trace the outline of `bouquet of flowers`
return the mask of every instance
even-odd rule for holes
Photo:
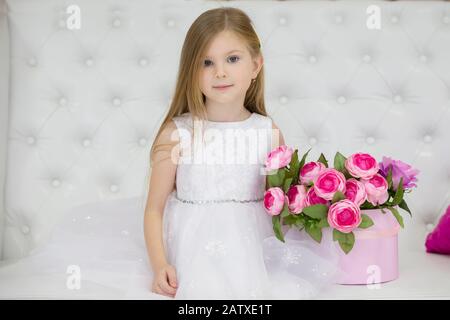
[[[330,167],[325,157],[322,153],[318,160],[305,163],[310,148],[299,161],[298,150],[283,145],[269,152],[266,160],[265,167],[267,174],[266,190],[264,196],[264,205],[266,212],[272,216],[273,228],[275,235],[280,241],[285,242],[281,226],[296,227],[301,231],[305,230],[314,240],[320,243],[322,238],[322,228],[329,227],[333,229],[333,241],[337,241],[346,255],[352,250],[355,240],[353,231],[357,228],[366,229],[373,225],[372,219],[361,211],[367,209],[380,209],[384,215],[389,210],[403,229],[403,219],[399,212],[398,207],[412,215],[403,195],[410,192],[416,185],[418,170],[401,161],[385,157],[378,163],[374,157],[369,154],[360,152],[353,154],[347,158],[338,151],[334,158],[334,168]]]

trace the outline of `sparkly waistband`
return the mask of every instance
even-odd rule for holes
[[[247,199],[243,200],[235,199],[227,199],[207,200],[189,200],[180,198],[176,193],[174,198],[184,203],[196,204],[200,204],[219,203],[227,203],[231,202],[238,203],[243,203],[258,202],[263,200],[265,198],[253,199]]]

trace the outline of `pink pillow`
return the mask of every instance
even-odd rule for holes
[[[439,222],[435,229],[428,235],[425,244],[427,252],[439,253],[444,254],[450,254],[450,205],[448,207],[445,214],[441,217]]]

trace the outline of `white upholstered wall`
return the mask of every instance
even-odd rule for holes
[[[300,148],[301,153],[313,146],[310,159],[315,159],[322,151],[330,160],[337,150],[346,155],[358,151],[368,151],[380,159],[384,154],[403,160],[420,169],[419,188],[405,198],[413,212],[412,220],[405,214],[406,226],[400,237],[400,247],[422,251],[425,237],[450,200],[450,2],[432,1],[405,1],[395,2],[373,1],[214,1],[74,0],[7,0],[7,10],[0,11],[0,114],[1,118],[0,169],[5,198],[0,197],[4,259],[21,257],[46,240],[52,227],[68,209],[79,204],[145,195],[150,145],[159,124],[166,112],[174,87],[180,51],[186,31],[195,18],[205,10],[219,6],[234,6],[244,9],[253,20],[261,41],[265,58],[267,111],[281,129],[288,144]],[[81,10],[81,30],[69,30],[66,26],[66,6],[77,4]],[[377,5],[381,10],[381,30],[369,30],[366,25],[368,5]]]
[[[5,220],[4,194],[6,166],[5,160],[6,160],[8,122],[8,105],[9,97],[8,93],[9,87],[8,83],[9,81],[9,47],[8,32],[6,14],[6,7],[4,1],[0,1],[0,259],[2,255],[3,241],[4,218]]]

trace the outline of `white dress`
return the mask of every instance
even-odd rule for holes
[[[176,189],[168,196],[163,217],[163,238],[168,262],[174,266],[177,274],[178,288],[174,299],[311,299],[333,282],[337,271],[334,247],[315,243],[310,237],[293,230],[287,231],[285,244],[275,238],[270,217],[264,209],[262,201],[265,189],[264,160],[271,147],[272,122],[269,117],[254,113],[246,120],[234,122],[204,122],[205,136],[205,140],[194,146],[191,136],[194,126],[190,114],[186,113],[175,118],[183,149],[176,175]],[[146,250],[143,232],[143,204],[146,197],[137,197],[96,205],[88,205],[72,210],[54,230],[51,240],[43,247],[33,251],[31,255],[15,263],[0,268],[0,298],[11,297],[116,298],[173,299],[150,292],[153,275]],[[237,136],[241,137],[245,136],[243,148],[228,148]],[[82,276],[75,291],[68,277],[78,272]],[[204,158],[192,156],[198,153],[201,145]]]

